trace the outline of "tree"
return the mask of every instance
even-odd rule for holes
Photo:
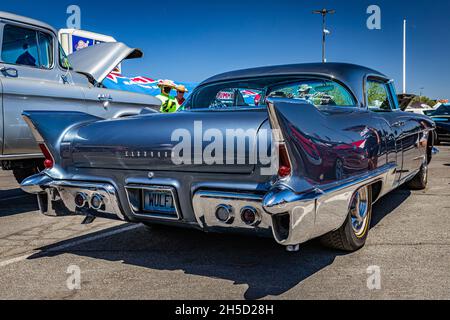
[[[422,96],[416,96],[412,101],[411,103],[416,103],[425,104],[429,106],[433,106],[436,105],[437,102],[436,101],[429,98],[430,97]]]

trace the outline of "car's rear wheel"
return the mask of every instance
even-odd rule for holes
[[[328,247],[335,249],[352,252],[361,249],[365,244],[369,233],[372,214],[372,190],[371,186],[366,186],[361,188],[353,195],[347,218],[343,226],[337,230],[324,235],[321,239],[322,244]]]

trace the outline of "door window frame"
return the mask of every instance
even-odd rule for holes
[[[1,31],[0,46],[0,64],[17,67],[21,67],[34,69],[47,71],[54,70],[56,65],[55,42],[56,44],[55,38],[56,40],[54,33],[46,29],[38,27],[25,24],[8,21],[2,21],[0,24]],[[41,62],[40,55],[40,44],[38,38],[40,32],[51,37],[52,39],[52,56],[53,54],[52,64],[49,68],[40,66],[35,66],[23,65],[12,63],[6,62],[2,60],[2,54],[4,34],[5,26],[9,26],[7,25],[19,28],[31,30],[35,32],[37,37],[36,41],[38,46],[38,55],[39,63]]]
[[[393,80],[391,80],[377,76],[375,76],[369,75],[365,77],[363,89],[364,91],[365,106],[368,111],[376,112],[369,107],[368,86],[369,88],[368,83],[371,82],[377,82],[383,84],[386,89],[387,93],[387,96],[389,100],[390,109],[388,110],[379,109],[378,112],[395,112],[399,111],[399,107],[397,102],[396,104],[393,94],[392,89],[393,91]]]

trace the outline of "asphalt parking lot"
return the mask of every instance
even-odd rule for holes
[[[315,241],[303,244],[299,253],[287,253],[272,240],[229,235],[205,234],[195,231],[161,228],[149,230],[139,225],[131,225],[100,219],[87,226],[81,225],[82,217],[51,218],[39,215],[34,197],[21,193],[10,173],[0,172],[0,299],[392,299],[450,299],[450,146],[440,146],[441,153],[431,162],[429,188],[424,191],[398,190],[382,199],[375,207],[371,233],[366,247],[358,252],[350,254],[324,249]],[[79,290],[70,290],[67,284],[69,278],[68,269],[75,265],[81,272],[81,286]],[[367,285],[369,270],[379,270],[381,288],[370,290]]]

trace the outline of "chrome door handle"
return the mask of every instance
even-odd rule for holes
[[[12,68],[2,67],[1,69],[0,67],[0,71],[5,77],[9,77],[16,78],[18,77],[18,70],[14,68]]]
[[[113,101],[113,99],[111,95],[107,94],[99,94],[98,96],[98,100],[103,102],[108,101],[108,102]]]

